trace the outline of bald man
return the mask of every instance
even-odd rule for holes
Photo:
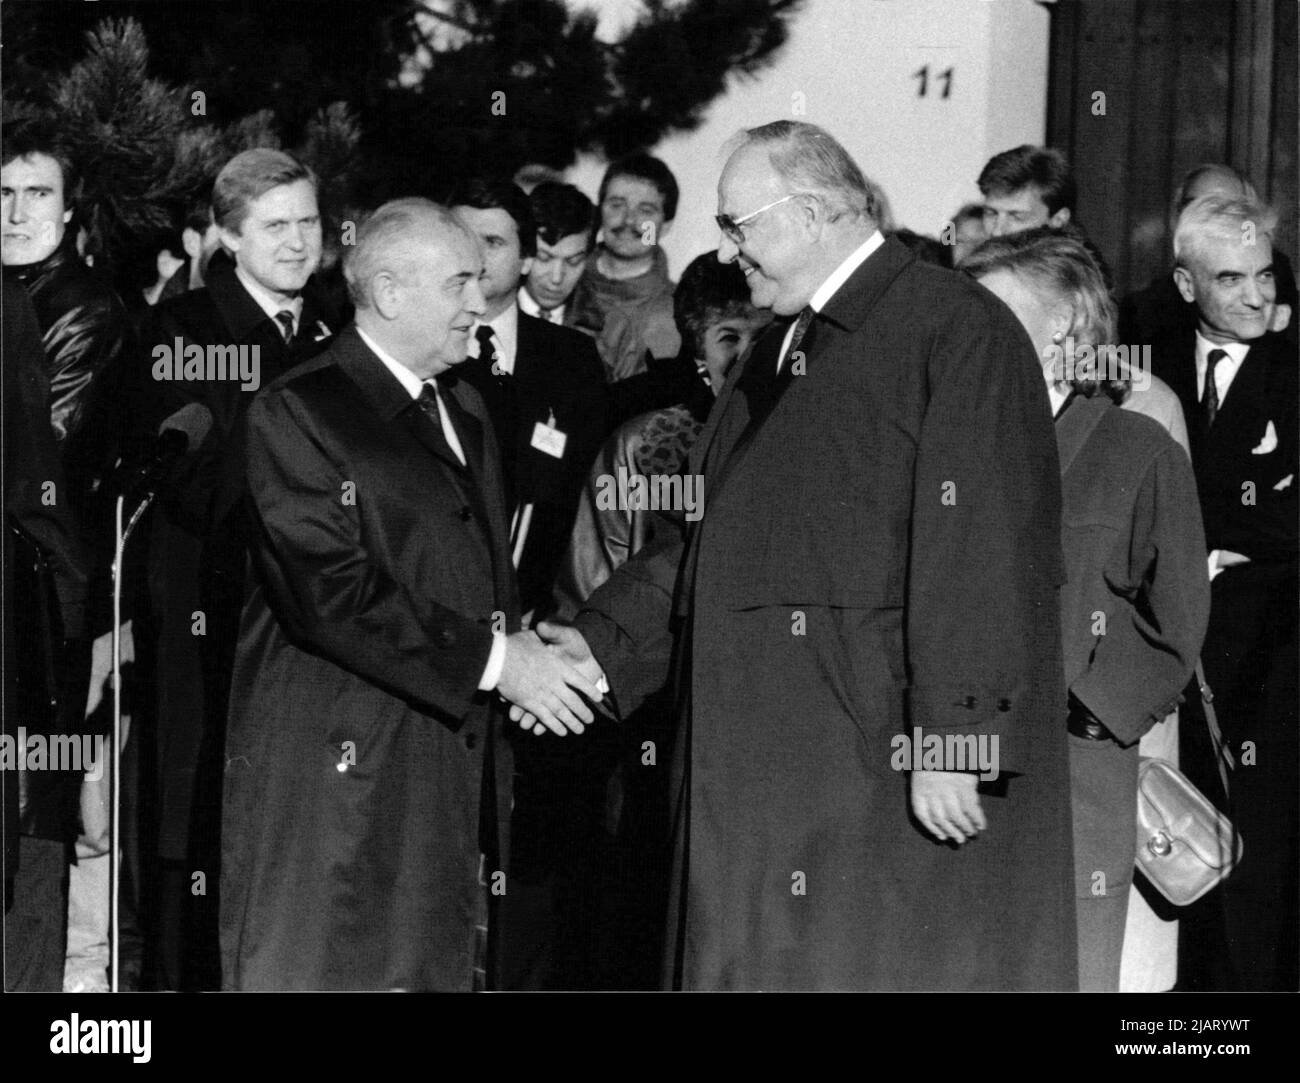
[[[245,990],[467,990],[492,987],[496,955],[495,905],[505,893],[511,762],[496,693],[528,705],[543,731],[578,732],[593,717],[574,689],[598,699],[596,689],[520,626],[518,592],[511,563],[498,454],[481,398],[452,372],[466,357],[470,330],[483,313],[483,257],[475,239],[443,208],[422,199],[387,203],[361,226],[344,268],[357,317],[322,356],[271,384],[249,409],[245,455],[256,526],[255,567],[241,626],[226,747],[221,935],[224,987]]]
[[[744,133],[718,181],[719,260],[739,264],[754,304],[781,316],[733,368],[691,453],[685,476],[703,479],[708,501],[686,540],[656,538],[594,592],[557,648],[579,662],[590,652],[625,712],[662,686],[675,656],[671,702],[681,705],[673,768],[675,859],[667,981],[686,989],[778,990],[1054,989],[1075,987],[1068,766],[1056,591],[1061,580],[1059,471],[1045,390],[1024,332],[1010,311],[980,286],[917,259],[878,228],[878,209],[858,165],[832,136],[813,125],[779,120]],[[962,756],[899,756],[904,730],[908,741],[999,751],[999,768],[980,773]]]

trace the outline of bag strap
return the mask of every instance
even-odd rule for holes
[[[1195,668],[1195,676],[1202,700],[1204,714],[1215,755],[1215,759],[1225,796],[1229,796],[1229,770],[1234,769],[1236,765],[1233,756],[1224,739],[1217,720],[1217,714],[1213,706],[1214,694],[1206,679],[1201,660],[1198,656]]]

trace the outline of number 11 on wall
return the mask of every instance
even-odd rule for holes
[[[918,97],[925,97],[929,88],[930,68],[927,63],[913,73],[913,78],[919,80]],[[954,67],[950,67],[945,70],[936,74],[935,79],[942,82],[942,91],[940,97],[945,100],[950,97]]]

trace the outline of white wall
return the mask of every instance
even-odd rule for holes
[[[959,205],[978,197],[975,179],[990,155],[1024,142],[1041,143],[1045,132],[1049,12],[1035,0],[809,0],[791,21],[789,39],[774,65],[750,81],[731,76],[726,93],[711,104],[698,131],[669,138],[653,150],[673,169],[683,192],[677,220],[664,242],[675,276],[695,254],[716,247],[716,184],[722,161],[721,146],[739,129],[783,118],[799,118],[821,125],[847,146],[866,174],[883,187],[899,224],[935,236]],[[599,10],[601,36],[616,34],[637,12],[635,0],[586,0],[581,5]],[[605,162],[586,157],[568,172],[571,180],[594,198]],[[920,97],[916,72],[925,64],[930,70],[926,97]],[[950,96],[943,100],[940,72],[953,68]]]

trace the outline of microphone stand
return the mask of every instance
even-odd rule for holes
[[[110,893],[110,991],[119,992],[119,924],[120,862],[119,855],[120,819],[121,704],[121,611],[122,565],[127,540],[153,501],[155,493],[151,488],[138,506],[123,530],[123,515],[126,497],[122,494],[117,497],[115,511],[115,548],[111,572],[113,599],[112,628],[111,632],[113,709],[111,760]]]

